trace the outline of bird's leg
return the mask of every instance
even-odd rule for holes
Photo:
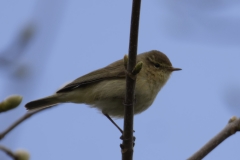
[[[123,130],[116,124],[108,114],[104,113],[103,114],[111,121],[112,125],[113,123],[115,127],[116,126],[119,131],[123,134]]]
[[[122,136],[120,138],[122,141],[124,139],[123,135],[123,131],[112,119],[108,114],[102,112],[111,122],[116,128],[117,126],[117,129],[121,132]],[[135,144],[135,139],[136,139],[134,135],[133,138],[133,142],[134,140],[133,145],[134,147]],[[121,145],[119,146],[123,149],[122,143]],[[133,132],[135,132],[134,129]]]

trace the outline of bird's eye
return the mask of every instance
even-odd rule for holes
[[[160,64],[157,63],[153,65],[157,68],[160,68]]]

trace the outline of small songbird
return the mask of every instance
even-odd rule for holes
[[[125,95],[126,83],[126,74],[124,64],[124,60],[119,60],[103,68],[96,70],[76,79],[59,90],[54,94],[50,96],[27,103],[25,106],[28,110],[33,110],[33,109],[50,107],[57,104],[62,103],[66,103],[70,102],[75,103],[81,103],[89,105],[100,110],[103,114],[108,115],[112,117],[120,118],[124,116],[124,107],[123,103]],[[134,115],[143,112],[150,107],[161,88],[162,88],[169,78],[171,73],[174,71],[182,70],[179,68],[174,68],[171,63],[167,56],[161,52],[156,50],[151,51],[147,52],[137,55],[137,62],[142,62],[142,67],[141,71],[137,74],[135,90],[135,94]]]

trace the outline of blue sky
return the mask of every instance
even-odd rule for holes
[[[142,1],[138,53],[155,49],[164,52],[169,58],[174,66],[184,69],[182,71],[173,73],[170,79],[158,95],[153,105],[145,113],[135,116],[134,123],[136,142],[134,153],[134,159],[142,160],[147,159],[169,160],[176,159],[186,159],[201,147],[225,126],[230,118],[234,115],[239,116],[240,78],[239,69],[240,49],[239,45],[240,41],[240,3],[235,0],[229,1],[225,0],[215,1],[199,0],[190,2],[185,0],[178,1],[172,0],[154,1]],[[26,26],[33,25],[35,30],[33,39],[24,49],[21,56],[14,59],[15,63],[10,66],[0,69],[1,78],[0,83],[0,98],[3,99],[11,94],[20,94],[25,98],[18,109],[0,115],[1,124],[0,129],[2,130],[26,112],[24,105],[28,101],[44,97],[53,93],[64,84],[91,71],[105,66],[114,61],[122,58],[128,51],[131,5],[131,1],[79,1],[75,0],[65,1],[54,0],[50,2],[46,0],[39,1],[35,0],[13,1],[0,1],[0,57],[5,51],[16,52],[11,49],[21,30]],[[120,159],[121,155],[119,144],[121,143],[119,131],[98,111],[83,104],[64,104],[55,108],[42,112],[21,124],[0,143],[14,150],[18,148],[25,148],[31,153],[32,160],[75,159]],[[217,159],[221,160],[230,159],[239,159],[239,134],[237,133],[225,141],[204,159]],[[7,159],[7,157],[0,151],[0,157]],[[119,119],[117,123],[122,126],[123,121]]]

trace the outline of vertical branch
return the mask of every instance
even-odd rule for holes
[[[130,36],[128,60],[127,71],[129,74],[127,74],[126,79],[126,88],[125,101],[124,126],[123,139],[123,143],[121,144],[122,152],[122,159],[125,160],[132,160],[133,154],[133,125],[134,105],[135,93],[134,91],[136,82],[132,75],[130,78],[129,73],[131,76],[131,74],[136,64],[137,50],[138,38],[138,34],[139,22],[140,12],[141,0],[133,0],[132,7],[132,14],[131,21]]]

